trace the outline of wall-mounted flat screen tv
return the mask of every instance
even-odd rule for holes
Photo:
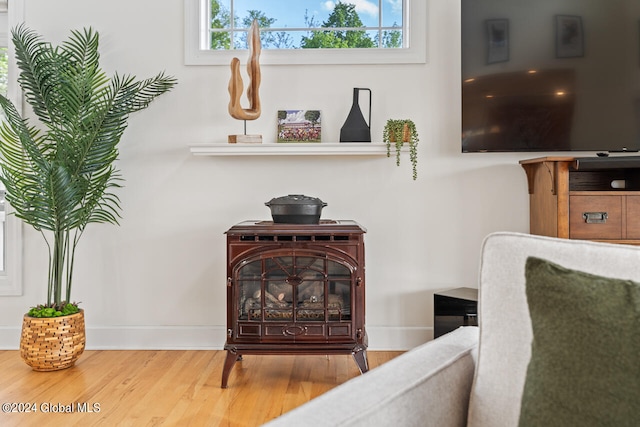
[[[462,152],[602,151],[619,152],[640,150],[640,0],[461,0]]]

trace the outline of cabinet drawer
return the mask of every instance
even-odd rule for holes
[[[569,237],[573,239],[622,239],[623,196],[609,195],[581,195],[579,196],[570,196],[569,205]]]
[[[626,239],[640,239],[640,196],[626,196],[626,233],[627,231]]]

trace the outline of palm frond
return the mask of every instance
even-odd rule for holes
[[[43,42],[40,36],[23,24],[12,30],[12,40],[15,46],[17,65],[20,71],[18,80],[27,101],[32,107],[34,112],[43,123],[49,123],[51,119],[49,116],[50,108],[56,105],[59,99],[56,89],[60,84],[59,63],[56,59],[57,55],[56,49],[52,47],[50,43]]]
[[[133,76],[108,78],[99,66],[99,34],[90,28],[72,32],[68,40],[56,47],[42,40],[40,36],[22,24],[11,31],[20,75],[18,81],[41,126],[30,126],[7,99],[0,96],[0,106],[8,120],[0,126],[0,180],[5,184],[7,201],[14,207],[17,216],[40,231],[49,230],[53,236],[53,243],[50,247],[50,295],[54,295],[58,304],[62,286],[61,262],[67,257],[67,292],[70,293],[75,245],[88,223],[108,223],[117,224],[120,217],[120,200],[115,192],[121,185],[122,178],[114,163],[118,156],[118,145],[125,129],[130,114],[146,108],[155,98],[168,91],[176,84],[176,79],[161,73],[151,78],[139,81]],[[77,230],[76,237],[69,241],[69,230]]]

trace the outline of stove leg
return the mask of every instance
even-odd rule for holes
[[[355,361],[359,369],[362,374],[366,373],[369,369],[368,364],[366,350],[365,348],[357,348],[352,353]]]
[[[235,349],[227,349],[227,354],[224,365],[222,375],[221,388],[227,388],[228,380],[231,371],[234,365],[237,360],[242,360],[242,356],[238,354]]]

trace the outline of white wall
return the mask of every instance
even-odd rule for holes
[[[183,66],[183,1],[113,0],[108,2],[79,0],[25,0],[26,24],[56,43],[68,37],[69,30],[92,26],[101,33],[102,66],[107,70],[147,77],[164,70],[180,79],[178,87],[132,118],[121,144],[120,166],[127,183],[120,193],[124,212],[121,227],[98,225],[87,230],[78,255],[74,297],[87,310],[87,348],[221,348],[224,343],[225,315],[225,230],[243,219],[269,219],[265,200],[295,192],[319,197],[328,203],[323,218],[355,219],[369,230],[366,236],[367,288],[367,324],[371,349],[405,349],[432,338],[434,290],[476,285],[480,243],[489,232],[501,230],[528,231],[528,201],[525,176],[517,160],[538,155],[518,154],[460,154],[459,2],[446,0],[429,1],[428,64],[397,66],[262,66],[262,118],[248,124],[248,132],[274,139],[277,110],[286,108],[319,109],[323,111],[323,139],[337,142],[340,128],[350,108],[353,86],[373,89],[373,140],[381,140],[383,125],[387,118],[413,118],[420,133],[419,178],[413,183],[407,155],[399,168],[387,157],[195,157],[189,153],[189,144],[223,142],[229,133],[241,133],[243,124],[227,115],[229,67],[225,66]],[[46,255],[40,235],[24,227],[24,295],[19,297],[0,297],[0,348],[17,348],[22,315],[29,307],[45,300]]]

